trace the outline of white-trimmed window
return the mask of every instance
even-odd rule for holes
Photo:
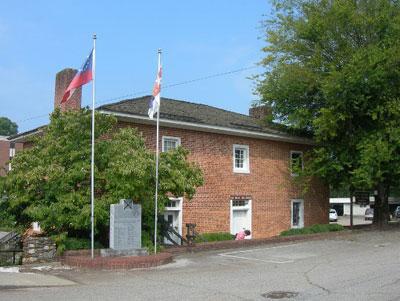
[[[15,148],[11,148],[10,146],[9,153],[9,157],[10,159],[14,157],[15,155]]]
[[[162,139],[162,151],[165,152],[166,152],[172,149],[176,149],[177,147],[181,145],[181,139],[178,137],[163,136]]]
[[[15,143],[13,142],[10,143],[9,152],[9,160],[10,162],[8,164],[8,170],[10,171],[12,170],[11,161],[12,159],[15,155],[16,150],[15,149]]]
[[[247,145],[238,145],[234,144],[233,147],[233,171],[236,173],[248,173],[250,172],[249,159],[249,146]]]
[[[291,175],[294,176],[298,176],[299,171],[302,171],[304,167],[303,158],[303,152],[301,151],[291,151],[290,154],[290,167]]]

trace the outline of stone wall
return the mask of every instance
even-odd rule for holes
[[[56,254],[56,246],[54,242],[51,238],[47,237],[33,236],[28,236],[23,239],[23,257],[22,264],[30,263],[52,261]]]

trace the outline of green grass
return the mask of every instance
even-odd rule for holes
[[[280,236],[303,235],[308,234],[320,233],[337,231],[341,231],[345,228],[341,225],[337,224],[316,224],[309,227],[306,227],[298,229],[294,229],[286,230],[280,233]]]
[[[195,242],[206,242],[221,241],[232,240],[234,239],[232,235],[233,234],[231,234],[227,232],[218,232],[216,233],[205,233],[201,234],[196,237]]]

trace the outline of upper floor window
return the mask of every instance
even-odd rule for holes
[[[15,143],[13,142],[10,143],[9,154],[9,159],[13,158],[15,155]]]
[[[303,152],[299,151],[291,151],[290,154],[290,165],[291,175],[294,176],[298,176],[299,172],[303,170]]]
[[[179,137],[175,137],[163,136],[162,139],[162,151],[165,152],[166,152],[172,149],[176,149],[181,144],[181,140]]]
[[[233,166],[234,172],[241,173],[248,173],[250,172],[249,165],[249,146],[247,145],[233,145]]]

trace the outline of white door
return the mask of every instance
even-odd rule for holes
[[[233,213],[232,220],[233,218],[232,225],[233,229],[233,233],[231,234],[235,234],[239,232],[244,229],[247,230],[248,228],[247,214],[247,210],[234,210]]]
[[[304,201],[302,200],[292,200],[291,213],[291,224],[292,228],[303,228],[304,226]]]
[[[236,234],[243,229],[252,231],[251,201],[252,200],[231,200],[231,220],[230,222],[231,234],[235,235]],[[251,235],[246,237],[247,238],[251,238]]]

